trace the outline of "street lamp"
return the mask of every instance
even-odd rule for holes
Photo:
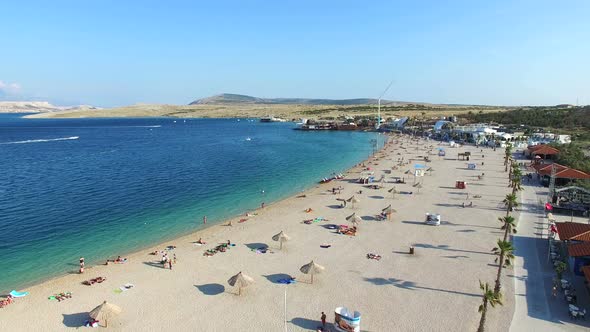
[[[389,89],[393,83],[393,80],[392,80],[387,87],[379,97],[378,102],[378,118],[377,123],[375,127],[376,130],[378,130],[380,126],[381,122],[380,109],[381,103],[381,99]]]

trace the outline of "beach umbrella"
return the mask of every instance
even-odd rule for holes
[[[89,314],[90,317],[100,322],[105,321],[105,327],[108,326],[108,319],[112,317],[121,313],[122,309],[114,304],[107,303],[105,300],[104,302],[92,310]]]
[[[360,202],[359,198],[358,200],[354,195],[348,199],[347,198],[347,202],[351,202],[352,204],[352,208],[354,208],[354,204]]]
[[[241,272],[239,272],[239,273],[235,275],[228,280],[228,284],[233,287],[238,287],[238,295],[242,294],[241,293],[241,288],[246,287],[254,283],[254,279],[246,275]]]
[[[392,208],[391,204],[386,207],[387,208],[382,209],[382,212],[387,214],[388,218],[388,220],[393,212],[397,212],[396,210]]]
[[[281,232],[277,234],[272,237],[272,240],[277,241],[280,243],[280,249],[282,249],[282,243],[290,240],[290,237],[286,235],[282,230]]]
[[[316,263],[312,260],[311,262],[307,264],[302,266],[300,269],[301,272],[305,274],[311,275],[311,283],[313,283],[313,276],[320,273],[325,269],[324,267]]]
[[[354,213],[353,214],[347,217],[346,218],[347,221],[351,222],[355,226],[362,221],[362,218],[361,218]]]
[[[395,193],[396,195],[397,191],[395,187],[393,187],[387,191],[390,193],[392,193],[392,198],[395,198]]]

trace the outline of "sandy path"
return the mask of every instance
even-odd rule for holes
[[[78,327],[86,318],[86,313],[104,300],[117,304],[124,310],[121,316],[109,326],[112,330],[139,331],[154,331],[174,329],[180,331],[284,331],[284,293],[286,288],[288,331],[313,330],[318,326],[321,311],[328,313],[328,322],[333,322],[333,309],[340,305],[362,312],[361,328],[367,331],[474,331],[480,318],[477,309],[480,302],[478,280],[493,282],[496,270],[490,250],[501,235],[497,218],[502,214],[499,203],[508,190],[500,151],[485,150],[485,166],[481,166],[481,155],[475,147],[447,148],[447,160],[431,155],[432,175],[426,175],[419,195],[412,186],[412,178],[401,173],[411,168],[414,162],[386,175],[387,182],[394,176],[405,176],[409,183],[395,186],[400,191],[414,191],[413,195],[397,194],[394,199],[387,191],[393,184],[378,190],[363,188],[360,184],[344,181],[318,186],[306,192],[306,198],[290,198],[259,211],[259,215],[243,223],[234,222],[232,227],[217,226],[130,256],[127,264],[94,267],[82,275],[72,274],[30,288],[31,295],[0,311],[0,330],[23,331],[44,329],[55,331]],[[405,160],[427,154],[405,138],[404,149],[391,145],[384,150],[386,157],[372,163],[377,179],[403,156]],[[505,305],[489,312],[488,331],[507,331],[514,310],[513,283],[504,279]],[[365,218],[356,237],[340,235],[323,227],[327,224],[347,224],[344,218],[353,212]],[[178,260],[173,270],[163,269],[152,263],[159,258],[146,253],[173,243]],[[227,252],[204,258],[203,251],[213,245],[199,247],[192,244],[200,237],[212,244],[229,240],[237,245]],[[234,295],[235,290],[227,285],[227,279],[241,270],[255,279],[255,284],[243,290],[242,296]],[[317,276],[311,285],[298,268],[312,259],[326,267],[325,273]],[[337,208],[336,197],[349,197],[361,189],[364,193],[355,195],[362,201],[354,208]],[[391,221],[376,221],[371,218],[390,203],[397,211]],[[471,151],[478,170],[468,170],[465,161],[454,160],[458,151]],[[444,223],[439,227],[423,225],[425,212],[441,213]],[[271,236],[282,230],[292,237],[281,252]],[[72,291],[73,298],[60,303],[47,300],[47,296],[60,291]],[[275,282],[284,274],[290,274],[299,280],[297,284],[286,286]],[[81,281],[96,276],[108,277],[106,282],[92,286],[80,285]],[[465,190],[453,189],[456,179],[468,180],[469,201],[465,201]],[[256,254],[249,247],[258,247],[260,243],[269,245],[274,253]],[[119,295],[112,290],[128,282],[136,287]],[[331,220],[307,225],[300,221],[320,216]],[[338,184],[344,187],[343,194],[334,196],[327,191]],[[368,252],[383,255],[380,261],[366,259]],[[348,171],[348,179],[355,179],[360,173],[359,168]],[[462,208],[460,203],[474,201],[474,208]],[[410,245],[416,246],[416,255],[406,254]],[[333,247],[324,250],[318,246],[329,242]],[[476,175],[483,172],[486,176],[480,182]],[[313,214],[303,212],[308,207],[314,208]]]

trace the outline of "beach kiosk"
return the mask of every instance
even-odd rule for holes
[[[334,326],[336,331],[355,332],[360,332],[360,326],[361,314],[357,311],[351,311],[345,307],[339,307],[335,309],[335,319]]]

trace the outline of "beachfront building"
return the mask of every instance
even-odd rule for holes
[[[482,145],[494,145],[497,140],[498,128],[495,128],[487,124],[471,124],[460,126],[452,126],[448,124],[441,124],[441,130],[444,130],[446,126],[449,129],[446,132],[449,137],[449,139],[453,139],[477,144]]]
[[[527,143],[531,146],[536,145],[553,143],[566,144],[571,144],[571,135],[559,135],[551,133],[534,133],[530,135]]]

